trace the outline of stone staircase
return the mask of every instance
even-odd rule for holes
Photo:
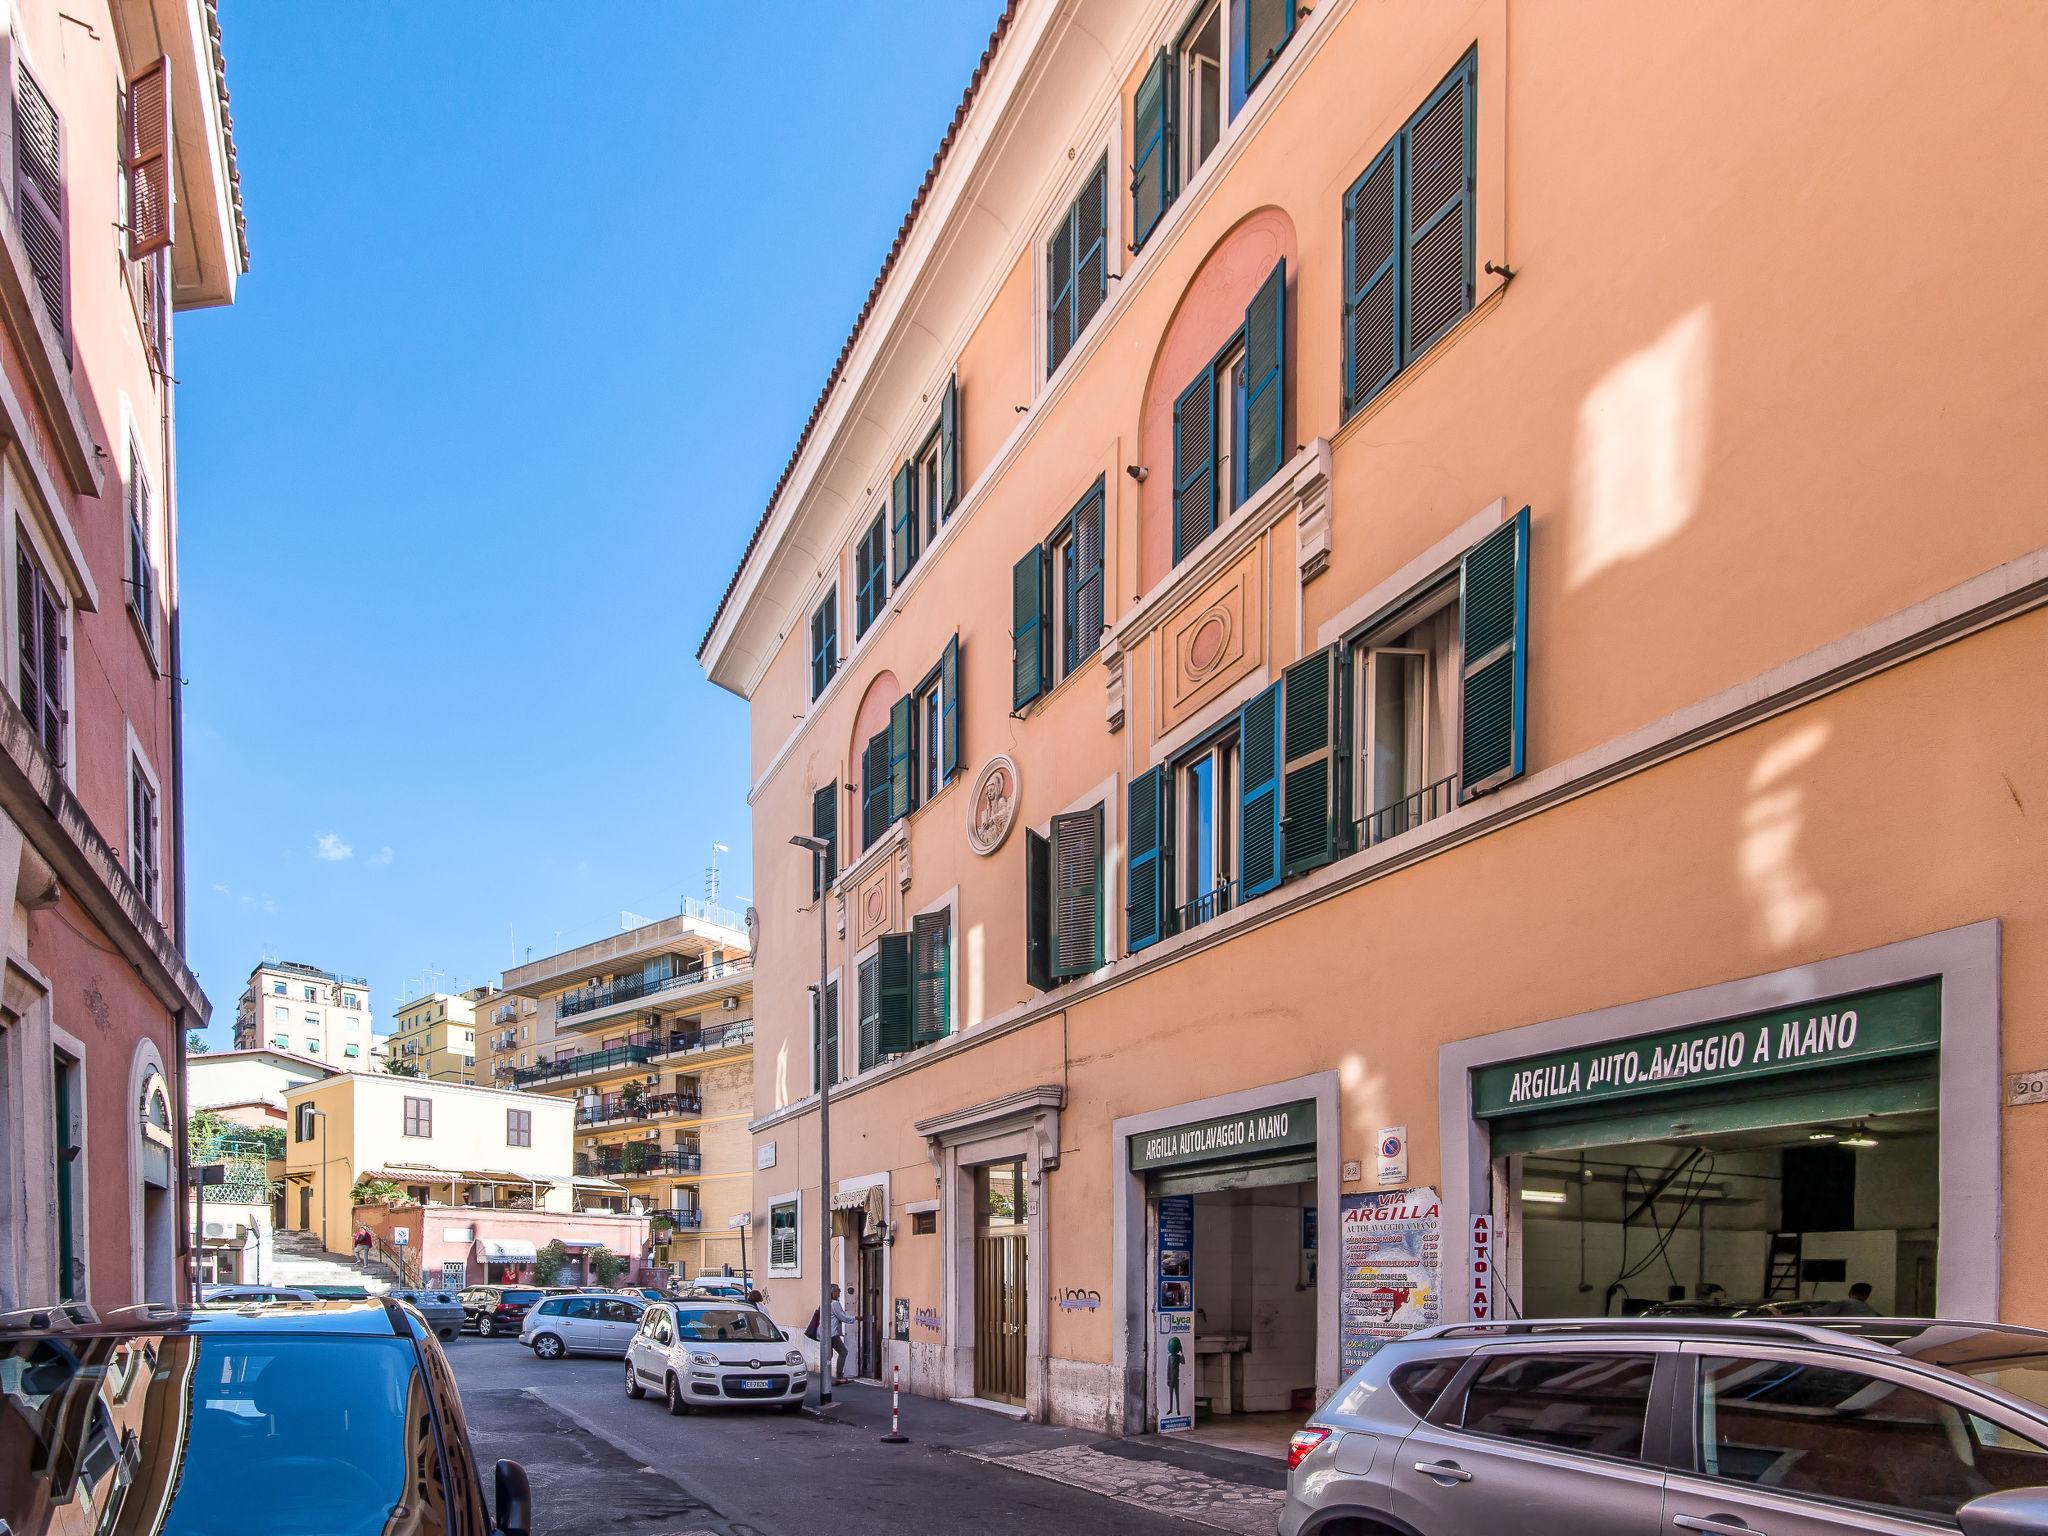
[[[279,1229],[272,1233],[273,1249],[270,1284],[286,1287],[305,1285],[361,1285],[374,1294],[388,1290],[394,1281],[391,1272],[381,1260],[373,1259],[368,1270],[358,1268],[352,1259],[326,1252],[315,1232]]]

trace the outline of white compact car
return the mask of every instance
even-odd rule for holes
[[[625,1385],[628,1397],[639,1399],[651,1391],[661,1395],[670,1414],[682,1415],[692,1408],[763,1402],[788,1411],[801,1406],[808,1382],[803,1354],[765,1313],[749,1305],[689,1300],[651,1304],[626,1352]]]
[[[526,1310],[519,1338],[542,1360],[558,1360],[571,1353],[623,1356],[639,1330],[646,1304],[637,1298],[613,1294],[580,1294],[544,1296]]]

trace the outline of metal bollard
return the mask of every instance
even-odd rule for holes
[[[899,1444],[907,1442],[907,1438],[900,1430],[900,1366],[892,1366],[892,1384],[891,1423],[890,1432],[880,1437],[881,1443]]]

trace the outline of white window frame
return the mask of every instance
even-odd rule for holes
[[[1368,841],[1370,820],[1388,808],[1373,803],[1372,753],[1376,722],[1373,656],[1377,653],[1424,654],[1424,712],[1422,728],[1423,781],[1411,795],[1427,789],[1433,782],[1427,764],[1432,745],[1441,745],[1441,764],[1456,774],[1462,728],[1461,701],[1454,689],[1442,714],[1439,742],[1433,740],[1429,717],[1430,703],[1441,688],[1443,676],[1456,677],[1462,664],[1461,628],[1454,621],[1446,654],[1439,659],[1424,648],[1394,644],[1398,639],[1461,601],[1461,594],[1455,578],[1440,576],[1419,585],[1383,622],[1351,637],[1347,642],[1352,675],[1350,705],[1354,724],[1351,745],[1352,829],[1361,845]]]
[[[163,912],[167,876],[163,840],[165,802],[160,778],[129,721],[124,722],[125,740],[131,773],[140,772],[155,798],[156,822],[154,857],[154,889],[146,894],[145,900],[151,912],[161,918]],[[135,824],[133,787],[130,781],[125,817],[131,881],[135,875],[133,864],[135,854],[147,833]]]
[[[804,1191],[796,1190],[772,1197],[766,1203],[766,1227],[762,1240],[766,1250],[766,1271],[773,1278],[801,1278],[803,1273],[804,1225]],[[773,1260],[774,1218],[777,1208],[794,1206],[796,1211],[796,1263],[789,1265],[778,1265]]]
[[[1068,170],[1049,190],[1044,204],[1031,226],[1034,232],[1028,249],[1033,277],[1033,404],[1068,374],[1077,355],[1091,348],[1104,323],[1102,316],[1113,308],[1130,253],[1126,250],[1129,189],[1127,151],[1123,133],[1124,99],[1119,89],[1087,132],[1077,139]],[[1047,288],[1046,247],[1055,230],[1064,220],[1087,180],[1106,161],[1104,302],[1085,333],[1073,339],[1058,369],[1048,371],[1049,351],[1046,320],[1051,296]]]
[[[1235,888],[1238,882],[1238,863],[1241,856],[1241,829],[1239,814],[1241,798],[1242,744],[1237,726],[1226,724],[1200,747],[1190,748],[1171,762],[1174,835],[1179,845],[1172,850],[1175,889],[1169,893],[1177,918],[1185,909],[1223,885]],[[1215,765],[1211,785],[1212,802],[1210,850],[1212,870],[1222,878],[1199,892],[1189,882],[1194,873],[1192,863],[1182,857],[1193,828],[1189,814],[1193,765],[1204,759]],[[1225,775],[1226,747],[1231,773]],[[1209,919],[1222,915],[1220,907]]]
[[[1179,108],[1177,166],[1182,186],[1221,151],[1233,120],[1230,108],[1230,6],[1227,0],[1203,0],[1190,11],[1183,13],[1166,45],[1174,55],[1176,101]],[[1195,115],[1191,109],[1193,72],[1187,45],[1198,29],[1198,20],[1206,12],[1213,12],[1217,28],[1217,64],[1218,114],[1216,138],[1206,155],[1197,160],[1193,157]]]

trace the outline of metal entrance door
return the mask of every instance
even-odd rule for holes
[[[859,1250],[859,1323],[856,1374],[861,1377],[880,1381],[882,1373],[882,1348],[884,1320],[883,1281],[883,1248],[879,1241],[867,1240],[864,1234]]]
[[[980,1397],[1023,1404],[1026,1386],[1028,1218],[1023,1163],[1019,1160],[977,1169],[977,1223],[975,1253],[975,1390]]]

